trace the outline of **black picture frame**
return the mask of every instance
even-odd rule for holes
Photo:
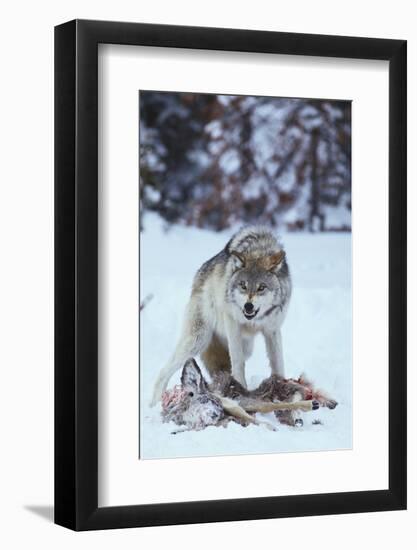
[[[406,41],[398,40],[315,35],[213,28],[204,28],[96,21],[74,20],[55,27],[55,523],[76,530],[86,530],[287,517],[406,509],[406,174]],[[389,60],[389,488],[385,490],[237,499],[111,507],[98,507],[98,284],[98,43],[168,47],[381,60]]]

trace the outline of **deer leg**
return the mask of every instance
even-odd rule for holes
[[[247,412],[256,412],[267,413],[280,410],[303,411],[308,411],[315,410],[319,407],[319,403],[313,400],[303,400],[292,402],[273,402],[248,399],[241,402],[240,406]]]
[[[301,412],[298,408],[298,410],[291,411],[289,414],[291,415],[292,420],[295,427],[302,427],[304,423]],[[296,403],[302,400],[304,396],[299,392],[301,391],[296,391],[290,400],[291,403]]]
[[[276,431],[276,429],[271,423],[263,421],[259,421],[247,412],[244,408],[239,405],[239,403],[229,398],[221,396],[216,394],[220,400],[225,411],[230,415],[240,420],[242,420],[252,424],[259,425],[263,425],[272,431]]]

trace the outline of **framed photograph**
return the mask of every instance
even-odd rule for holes
[[[55,523],[76,530],[84,530],[406,509],[406,41],[396,40],[76,20],[55,27]]]

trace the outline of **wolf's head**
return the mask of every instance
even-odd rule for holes
[[[250,226],[243,228],[234,235],[226,246],[225,251],[228,256],[228,266],[229,270],[227,294],[227,301],[231,304],[234,317],[241,322],[261,322],[265,320],[274,312],[279,312],[286,304],[290,296],[291,285],[286,257],[282,245],[270,228],[261,226]]]
[[[279,277],[279,272],[282,268],[285,260],[285,254],[282,250],[281,252],[266,257],[253,260],[243,258],[238,258],[236,264],[240,266],[234,271],[230,280],[229,293],[229,297],[231,294],[232,301],[240,309],[242,314],[247,321],[263,318],[276,309],[282,306],[282,287]]]

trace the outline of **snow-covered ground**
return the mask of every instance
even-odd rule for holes
[[[173,351],[180,331],[184,309],[189,297],[193,276],[202,263],[221,250],[233,232],[216,233],[209,231],[177,226],[165,232],[163,223],[156,215],[147,214],[144,221],[144,230],[140,235],[141,279],[141,299],[152,296],[141,313],[140,457],[145,459],[158,458],[206,456],[344,449],[351,448],[352,436],[351,299],[351,237],[349,233],[326,233],[322,234],[290,233],[282,235],[293,280],[293,293],[288,315],[283,327],[284,361],[287,376],[296,377],[303,372],[319,387],[329,392],[340,404],[335,410],[322,409],[304,414],[304,426],[295,428],[280,425],[275,433],[262,426],[243,427],[231,422],[226,428],[210,427],[198,432],[192,431],[172,435],[175,425],[161,422],[160,407],[148,408],[154,382],[160,368],[165,365]],[[245,366],[249,388],[255,387],[269,375],[268,361],[261,336],[256,341],[254,353]],[[179,383],[180,371],[170,380],[170,386]],[[323,423],[312,425],[312,419],[320,419]],[[274,415],[266,415],[274,423]]]

